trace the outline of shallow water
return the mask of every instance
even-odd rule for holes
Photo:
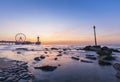
[[[95,52],[87,51],[78,50],[74,49],[79,47],[80,46],[60,45],[45,45],[39,46],[31,45],[27,46],[15,45],[3,45],[5,46],[0,46],[0,58],[6,58],[14,60],[20,60],[28,62],[30,72],[35,76],[35,80],[32,81],[35,82],[120,82],[120,79],[119,79],[115,77],[116,71],[113,67],[114,66],[101,66],[98,64],[98,60],[90,60],[94,63],[87,63],[79,61],[82,60],[83,59],[89,60],[87,59],[85,57],[86,54],[90,54],[96,56],[97,58],[97,54]],[[57,69],[53,71],[47,72],[45,72],[39,69],[34,69],[34,67],[45,66],[43,65],[57,66]],[[41,57],[39,56],[44,55],[46,58],[38,62],[33,59],[36,57]],[[119,53],[114,53],[117,58],[118,59],[114,62],[119,62],[120,58]],[[18,50],[14,50],[17,48],[28,48],[29,51]],[[72,56],[80,58],[81,59],[78,61],[76,60],[74,60],[71,58]],[[54,47],[60,49],[58,50],[52,50],[49,48]],[[71,50],[64,51],[63,52],[63,48],[68,48]],[[62,56],[57,56],[60,53],[57,51],[62,51]],[[59,60],[55,60],[53,59],[57,57],[58,59]],[[46,47],[49,50],[45,50]],[[16,52],[20,52],[19,54]],[[33,50],[31,51],[32,50],[30,49],[35,49]],[[46,51],[47,53],[47,54],[45,53]]]

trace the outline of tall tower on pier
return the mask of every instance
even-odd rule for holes
[[[41,44],[40,39],[40,37],[38,35],[36,45],[40,45]]]
[[[96,35],[96,28],[97,27],[93,26],[94,32],[94,34],[95,46],[97,46],[97,42]]]

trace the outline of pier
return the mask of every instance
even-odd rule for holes
[[[8,41],[2,40],[1,42],[0,40],[0,45],[26,45],[35,44],[35,42],[25,41],[21,43],[14,41]]]
[[[14,45],[16,41],[6,41],[2,40],[1,42],[0,40],[0,45]]]
[[[10,41],[2,40],[0,41],[0,45],[29,45],[33,44],[40,45],[41,43],[39,39],[40,39],[39,35],[37,38],[37,41],[36,42],[26,41],[26,35],[22,33],[19,33],[15,35],[15,41]]]

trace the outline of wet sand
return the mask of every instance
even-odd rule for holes
[[[8,61],[3,61],[5,60],[1,58],[7,58],[11,60],[14,60],[27,62],[28,70],[28,71],[36,78],[31,81],[34,82],[119,82],[120,80],[114,75],[117,73],[115,69],[114,69],[112,65],[108,66],[103,66],[99,65],[98,59],[98,55],[94,52],[92,51],[88,51],[80,50],[75,46],[76,47],[66,46],[57,46],[59,47],[53,46],[39,46],[41,47],[35,46],[31,46],[27,47],[28,49],[28,51],[22,50],[15,50],[17,48],[21,48],[26,46],[12,46],[12,48],[10,49],[0,51],[0,62],[4,62],[0,65],[1,68],[13,65],[13,63]],[[120,53],[114,53],[112,53],[116,55],[112,55],[118,58],[115,60],[115,62],[120,62]],[[93,56],[93,60],[89,59],[86,58],[86,54],[88,56],[92,56],[92,55],[96,58],[94,60]],[[50,67],[45,67],[48,66],[53,66],[52,68]],[[25,80],[21,81],[19,82],[25,82],[23,81]],[[50,48],[53,47],[55,48]],[[83,60],[85,61],[80,61]],[[10,50],[12,49],[14,50]],[[114,63],[114,61],[112,62]],[[3,65],[5,66],[2,66]],[[35,69],[36,68],[38,69]]]

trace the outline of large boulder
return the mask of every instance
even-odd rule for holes
[[[112,52],[112,50],[107,47],[102,47],[101,50],[98,50],[97,53],[98,54],[101,56],[106,55],[107,56],[111,56]]]

